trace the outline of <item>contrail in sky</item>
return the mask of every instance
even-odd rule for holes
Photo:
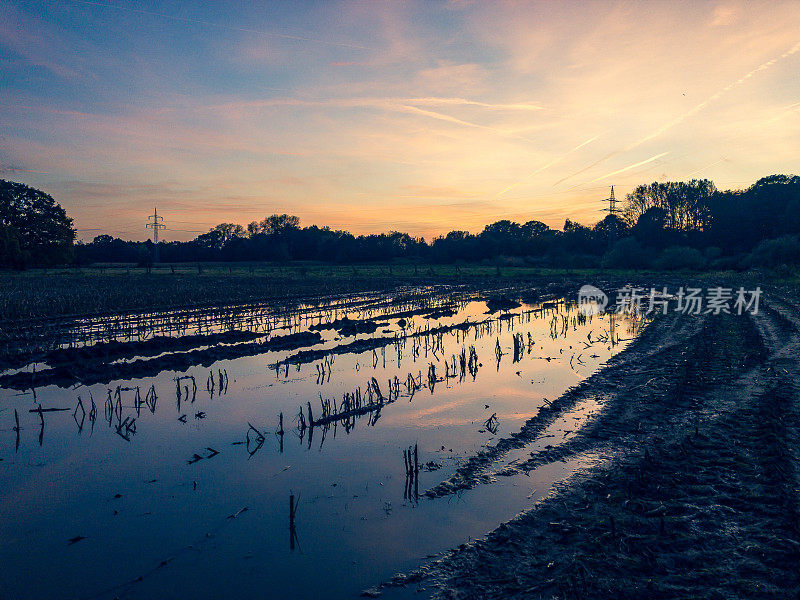
[[[417,114],[452,123],[476,128],[489,130],[508,135],[513,135],[492,127],[466,121],[445,114],[427,110],[414,106],[398,104],[396,109],[413,114]],[[513,136],[517,138],[522,136]]]
[[[559,184],[617,155],[631,150],[661,135],[667,131],[703,110],[710,104],[735,87],[740,85],[756,74],[769,68],[778,62],[800,51],[800,42],[797,42],[794,46],[778,57],[773,58],[760,65],[737,80],[729,84],[685,113],[679,116],[650,134],[634,142],[622,149],[608,154],[585,168],[563,178],[556,182],[554,186]]]
[[[500,103],[490,103],[455,97],[352,97],[346,98],[307,99],[297,98],[274,98],[241,102],[232,102],[208,107],[215,110],[230,108],[257,108],[275,106],[331,106],[392,108],[401,105],[437,105],[472,106],[494,110],[506,110],[539,111],[544,109],[537,105],[525,103],[504,104]],[[262,88],[279,91],[292,91],[286,89],[278,88]]]
[[[727,161],[728,160],[724,157],[716,161],[706,165],[698,169],[687,175],[687,177],[691,177],[696,174],[701,172],[719,163]]]
[[[590,181],[579,185],[587,185],[607,178],[630,170],[643,165],[647,164],[656,160],[670,153],[668,152],[664,152],[649,158],[645,160],[628,166],[618,170],[596,178]],[[578,185],[572,187],[571,189],[580,186]]]
[[[713,95],[690,110],[649,135],[626,147],[624,151],[632,149],[658,136],[692,116],[703,110],[711,103],[735,87],[742,84],[754,75],[769,68],[779,61],[792,55],[800,51],[800,41],[789,50],[780,56],[772,59],[760,65],[737,80],[729,84]]]
[[[515,183],[507,187],[491,199],[496,200],[509,191],[520,185],[535,175],[549,168],[562,160],[572,153],[589,144],[599,138],[601,135],[597,135],[583,142],[567,152],[551,161],[545,165],[534,171],[529,174]]]
[[[597,165],[602,163],[611,158],[623,152],[622,150],[617,150],[619,151],[614,151],[597,160],[586,167],[570,175],[564,177],[553,184],[554,187],[565,181],[590,169]]]
[[[288,106],[308,107],[371,108],[418,115],[468,127],[491,131],[504,136],[529,141],[533,141],[528,138],[510,131],[457,118],[447,114],[421,108],[410,103],[415,103],[425,105],[437,104],[444,105],[469,105],[496,110],[540,110],[533,105],[507,104],[492,104],[459,98],[437,97],[427,98],[348,98],[317,100],[308,100],[293,98],[278,98],[272,99],[230,103],[208,107],[211,110],[218,111]]]
[[[543,110],[543,107],[534,104],[526,103],[494,104],[460,98],[442,97],[421,97],[417,98],[409,98],[405,101],[412,103],[429,104],[464,105],[500,110],[515,110],[538,111]]]
[[[230,30],[276,37],[293,40],[309,42],[354,49],[369,50],[370,48],[354,44],[335,42],[274,32],[237,27],[218,23],[166,14],[141,9],[84,0],[72,0],[73,2],[88,5],[115,9],[158,17],[178,21],[205,25]]]
[[[765,124],[770,124],[783,118],[790,113],[800,110],[800,102],[788,106],[780,113],[771,119],[765,122]]]

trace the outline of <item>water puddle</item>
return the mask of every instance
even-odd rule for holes
[[[161,370],[158,374],[69,387],[47,384],[47,360],[36,367],[45,384],[32,390],[0,389],[0,588],[8,597],[61,598],[243,597],[249,595],[304,598],[352,596],[431,555],[479,537],[530,506],[581,465],[580,459],[553,463],[458,494],[432,500],[419,496],[451,475],[466,458],[516,430],[541,407],[587,377],[635,337],[638,323],[597,315],[584,321],[575,307],[561,302],[527,304],[488,314],[486,301],[465,297],[439,297],[433,291],[424,303],[364,297],[355,306],[306,306],[271,320],[256,312],[238,311],[234,323],[251,322],[259,340],[315,331],[321,337],[310,345],[225,358],[183,370]],[[502,457],[495,471],[566,440],[601,406],[580,405],[560,417],[531,445]],[[112,360],[134,363],[133,357],[154,358],[136,345]],[[196,335],[199,329],[189,326],[170,335]],[[85,365],[70,365],[77,382]],[[228,331],[224,324],[203,333]]]

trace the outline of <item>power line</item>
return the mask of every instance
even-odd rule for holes
[[[170,222],[177,223],[195,225],[200,225],[204,226],[208,224],[208,222],[191,222],[172,219],[172,221]]]

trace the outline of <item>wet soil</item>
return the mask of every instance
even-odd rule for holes
[[[91,346],[58,348],[35,357],[28,354],[20,354],[12,358],[6,357],[0,364],[0,368],[20,368],[35,360],[47,363],[51,367],[64,366],[87,361],[99,360],[109,362],[134,356],[145,357],[155,356],[172,351],[183,351],[197,348],[199,346],[209,346],[217,344],[230,344],[251,341],[265,335],[247,331],[227,331],[218,333],[199,335],[187,335],[178,337],[156,336],[146,340],[126,341],[113,341],[99,342]]]
[[[595,465],[561,484],[549,497],[479,541],[463,545],[366,593],[372,595],[388,588],[411,585],[436,598],[790,598],[800,593],[800,476],[797,469],[800,450],[800,306],[795,289],[774,287],[765,290],[761,309],[757,315],[668,315],[657,318],[634,343],[612,360],[607,367],[557,399],[515,433],[474,455],[450,478],[425,492],[430,497],[442,497],[481,485],[490,485],[499,478],[579,456],[595,457]],[[596,401],[603,407],[569,441],[554,448],[537,449],[508,465],[505,457],[537,440],[548,424],[581,402]]]
[[[158,357],[137,359],[129,362],[107,363],[101,355],[92,355],[93,360],[81,361],[78,356],[69,361],[64,361],[58,366],[35,371],[24,371],[0,376],[0,387],[24,390],[46,385],[54,385],[66,388],[78,383],[85,385],[108,382],[119,379],[153,376],[165,370],[183,371],[194,365],[208,366],[220,360],[243,357],[265,352],[291,350],[319,343],[323,340],[318,332],[301,332],[276,336],[264,341],[242,343],[231,345],[218,344],[207,348],[196,349],[179,353],[169,353]],[[69,355],[74,356],[75,349],[69,349]],[[172,341],[163,347],[170,348]],[[156,346],[147,350],[155,350]],[[186,338],[177,338],[178,341]]]
[[[514,300],[510,299],[504,294],[497,297],[491,297],[486,299],[487,309],[491,313],[503,310],[509,310],[520,307],[520,303]]]

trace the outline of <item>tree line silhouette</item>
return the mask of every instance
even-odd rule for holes
[[[71,261],[74,257],[72,250],[76,233],[66,212],[50,195],[20,183],[0,180],[0,267],[24,268],[29,265],[42,265],[61,264]]]
[[[159,251],[161,262],[240,261],[318,261],[344,264],[401,260],[446,263],[460,262],[541,266],[682,269],[772,267],[800,264],[800,176],[774,175],[760,179],[746,190],[718,191],[712,181],[660,182],[639,186],[626,196],[621,214],[607,216],[590,227],[567,219],[561,231],[535,220],[524,223],[502,220],[489,224],[478,234],[455,230],[429,241],[396,230],[383,234],[361,235],[314,225],[302,228],[298,217],[286,214],[274,215],[245,225],[224,222],[188,242],[160,242]],[[0,266],[15,267],[73,262],[81,263],[112,262],[150,264],[153,254],[153,242],[128,241],[101,234],[91,242],[72,244],[75,235],[71,220],[47,193],[16,183],[0,181]]]

